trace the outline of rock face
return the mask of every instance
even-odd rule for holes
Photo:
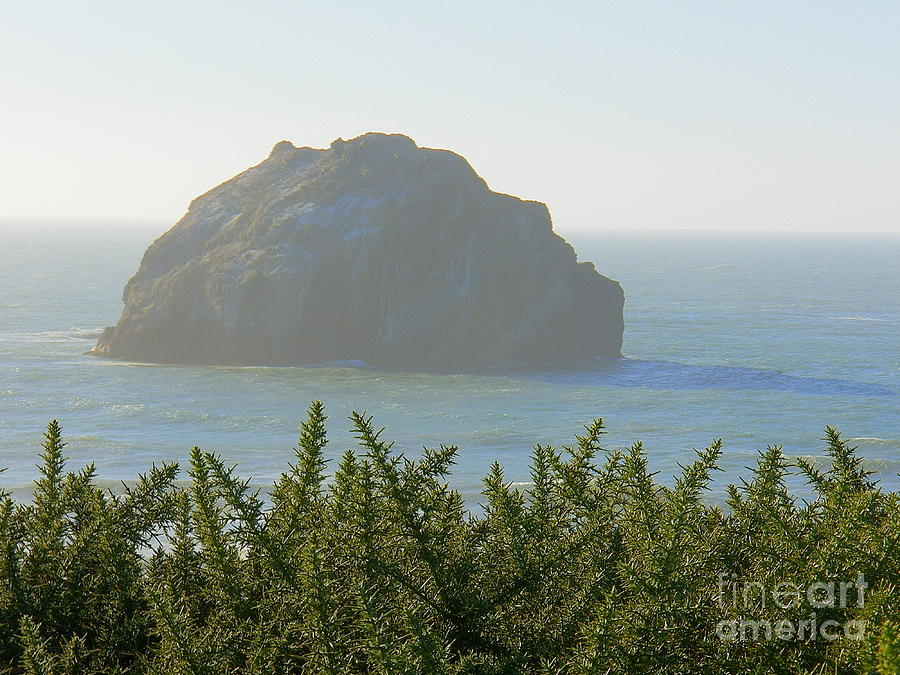
[[[267,159],[194,200],[185,216],[147,249],[139,269],[124,290],[125,308],[117,326],[106,328],[92,353],[116,358],[150,362],[246,365],[292,365],[357,359],[375,365],[431,369],[468,369],[514,363],[549,363],[593,356],[619,357],[622,342],[624,294],[619,284],[599,274],[589,262],[577,262],[573,248],[553,232],[546,205],[492,192],[463,157],[448,151],[420,148],[406,136],[369,133],[350,141],[336,140],[329,149],[297,148],[285,140],[276,145]]]

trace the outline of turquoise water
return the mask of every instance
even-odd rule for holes
[[[533,443],[565,444],[591,419],[602,415],[609,429],[607,446],[620,448],[643,439],[653,468],[666,483],[693,451],[722,436],[727,446],[718,483],[737,481],[765,445],[781,443],[789,454],[822,457],[824,425],[833,424],[855,443],[886,486],[900,489],[900,236],[611,233],[569,235],[581,258],[595,261],[602,272],[620,281],[626,292],[625,359],[574,370],[455,375],[387,372],[354,367],[236,368],[143,365],[102,360],[85,355],[100,329],[119,318],[122,286],[135,271],[143,251],[164,226],[119,229],[95,224],[5,224],[0,227],[0,462],[0,486],[27,495],[44,425],[55,416],[63,424],[73,465],[95,461],[101,478],[110,483],[132,478],[156,460],[184,461],[192,444],[217,451],[234,461],[261,486],[269,485],[291,459],[297,424],[311,399],[325,400],[331,420],[332,458],[354,443],[346,428],[349,411],[367,409],[401,450],[415,454],[425,445],[455,444],[461,447],[453,483],[472,500],[491,461],[500,460],[512,481],[528,482],[528,456]]]

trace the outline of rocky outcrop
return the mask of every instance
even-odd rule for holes
[[[435,369],[468,369],[513,363],[546,363],[593,356],[619,357],[623,330],[623,292],[619,284],[599,274],[590,262],[577,262],[573,248],[554,232],[546,205],[492,192],[463,157],[448,151],[420,148],[406,136],[370,133],[349,141],[337,140],[328,149],[298,148],[285,140],[275,145],[267,159],[194,200],[183,218],[149,247],[137,272],[124,289],[125,308],[117,325],[106,329],[92,353],[122,359],[152,362],[250,365],[288,365],[359,359],[374,365]]]

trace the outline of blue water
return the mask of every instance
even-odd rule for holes
[[[607,447],[624,447],[643,439],[652,467],[667,483],[693,451],[722,436],[727,445],[718,484],[737,481],[765,445],[781,443],[789,454],[822,458],[824,425],[835,425],[856,444],[885,487],[900,489],[900,236],[612,233],[568,235],[582,258],[595,261],[602,272],[620,281],[626,292],[625,359],[584,368],[467,375],[396,373],[356,367],[240,368],[141,365],[103,360],[85,355],[102,327],[116,322],[121,309],[121,292],[149,242],[165,229],[163,225],[121,228],[98,224],[7,223],[0,225],[0,468],[0,486],[26,496],[45,424],[54,416],[63,423],[73,466],[95,461],[101,478],[112,486],[161,460],[184,461],[192,444],[221,452],[262,487],[270,484],[291,458],[297,424],[312,398],[325,400],[330,417],[333,459],[354,442],[346,428],[349,411],[367,409],[401,450],[412,454],[444,442],[461,447],[453,483],[473,501],[491,461],[500,460],[512,481],[527,483],[529,450],[534,443],[566,444],[592,417],[603,416],[609,429]]]

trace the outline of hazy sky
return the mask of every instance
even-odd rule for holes
[[[423,146],[450,148],[466,156],[493,189],[547,202],[559,229],[642,228],[900,230],[900,1],[711,2],[365,2],[90,2],[3,2],[1,25],[0,215],[147,218],[176,221],[192,198],[265,157],[276,140],[288,139],[299,145],[326,146],[336,137],[350,138],[370,130],[407,133]]]

